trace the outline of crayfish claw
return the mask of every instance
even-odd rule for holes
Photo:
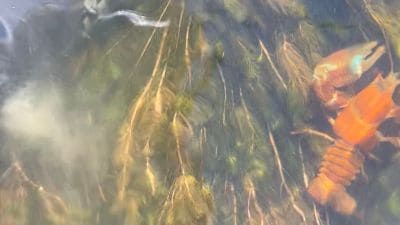
[[[362,66],[361,64],[362,69],[362,73],[370,69],[376,62],[385,52],[385,47],[383,46],[378,46],[376,49],[369,54],[367,56],[362,62]]]
[[[375,63],[385,52],[385,48],[383,45],[379,45],[377,41],[371,41],[366,43],[356,45],[337,51],[326,57],[315,67],[313,77],[314,78],[313,87],[317,95],[328,109],[335,110],[343,107],[347,101],[347,97],[346,93],[342,93],[337,89],[350,85],[359,79],[363,73],[370,69]]]
[[[361,55],[365,58],[366,57],[372,53],[373,53],[373,49],[377,47],[378,46],[378,42],[376,41],[371,41],[369,42],[363,43],[354,45],[348,48],[347,47],[348,52],[352,55]]]
[[[382,44],[378,46],[378,42],[376,41],[373,41],[365,43],[356,45],[349,48],[347,50],[350,57],[349,60],[349,69],[348,67],[350,73],[355,74],[359,77],[365,72],[371,68],[376,62],[385,52],[385,48]]]

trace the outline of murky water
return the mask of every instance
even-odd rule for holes
[[[335,137],[326,117],[335,115],[324,110],[311,88],[313,69],[323,56],[350,45],[375,40],[387,47],[387,52],[361,80],[354,91],[362,89],[377,71],[398,71],[400,52],[400,25],[398,21],[400,5],[397,1],[339,0],[330,1],[308,0],[216,0],[80,1],[76,0],[44,1],[0,1],[0,99],[1,106],[0,189],[0,225],[38,224],[67,225],[150,224],[181,225],[194,224],[303,224],[394,225],[400,223],[399,163],[397,151],[390,143],[381,143],[364,164],[362,171],[347,189],[357,202],[357,211],[351,216],[337,214],[328,206],[315,205],[306,193],[307,184],[316,174],[325,149],[332,143],[330,139],[314,133],[319,132]],[[136,26],[123,16],[107,16],[119,10],[133,10],[150,21],[170,22],[168,27]],[[398,136],[399,130],[393,119],[382,123],[380,130],[384,135]]]

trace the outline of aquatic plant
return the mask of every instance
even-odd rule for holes
[[[262,0],[261,2],[264,4],[268,5],[268,7],[272,9],[277,13],[289,16],[298,17],[302,18],[306,16],[307,12],[303,2],[302,1],[290,0]]]
[[[243,22],[249,15],[247,14],[249,14],[247,6],[249,4],[244,4],[246,3],[238,0],[223,0],[223,2],[224,6],[229,13],[239,22]]]
[[[300,55],[299,50],[284,37],[282,41],[277,45],[276,55],[278,63],[282,69],[285,73],[287,78],[289,81],[289,86],[295,93],[299,93],[304,100],[306,100],[308,96],[309,90],[309,86],[311,81],[312,73],[311,69],[302,55]]]
[[[307,59],[307,61],[310,65],[314,65],[322,58],[321,54],[322,54],[323,47],[326,43],[325,39],[321,31],[313,24],[309,21],[299,21],[294,37],[296,41],[298,47]]]
[[[364,0],[365,8],[366,6],[367,11],[375,23],[380,27],[384,37],[385,37],[387,33],[386,41],[390,42],[393,46],[398,59],[400,56],[400,41],[399,37],[400,33],[400,27],[396,19],[400,16],[400,15],[397,9],[400,5],[394,1],[391,3],[387,3],[383,1],[370,1]],[[393,68],[393,62],[391,62],[392,66]],[[388,60],[393,60],[392,58]],[[390,48],[389,53],[390,55]]]
[[[19,162],[15,162],[1,175],[0,186],[0,198],[1,202],[0,213],[0,222],[3,224],[24,224],[28,223],[32,224],[55,225],[63,225],[67,224],[67,219],[69,211],[67,205],[61,197],[48,191],[42,186],[38,184],[29,178],[21,166]]]

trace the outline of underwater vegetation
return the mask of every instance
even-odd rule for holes
[[[315,176],[324,151],[336,139],[326,116],[333,115],[324,108],[312,87],[314,68],[326,55],[353,44],[376,40],[387,49],[375,66],[376,70],[395,71],[398,66],[398,25],[395,20],[399,7],[396,1],[370,1],[214,0],[89,1],[55,7],[56,3],[32,9],[22,16],[24,21],[5,28],[12,38],[12,47],[5,51],[0,47],[0,74],[8,78],[0,86],[0,142],[0,224],[9,225],[39,224],[44,225],[157,225],[220,225],[346,224],[350,225],[373,224],[399,224],[398,156],[395,149],[387,143],[379,145],[373,158],[364,164],[362,175],[346,189],[358,202],[356,215],[343,216],[331,209],[314,203],[306,194],[311,178]],[[378,128],[383,134],[398,135],[398,128],[389,121]],[[373,75],[375,71],[366,71],[366,79]],[[361,87],[369,82],[361,79]]]

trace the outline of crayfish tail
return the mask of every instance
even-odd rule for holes
[[[343,186],[334,182],[326,176],[324,174],[320,174],[314,179],[313,179],[307,189],[308,194],[314,199],[314,201],[318,203],[318,204],[325,205],[329,202],[331,198],[333,193],[339,191],[337,190],[344,189],[344,187]]]
[[[328,204],[337,212],[343,215],[352,215],[355,211],[357,207],[357,204],[354,198],[348,194],[345,190],[344,190],[333,193],[330,200]]]
[[[307,190],[308,194],[313,198],[315,202],[321,205],[327,205],[331,206],[334,211],[343,215],[352,215],[355,211],[357,207],[357,204],[353,197],[349,195],[346,191],[344,186],[340,184],[334,182],[327,177],[323,174],[319,174],[319,176],[314,179],[310,184]]]
[[[343,215],[352,215],[357,206],[356,202],[347,192],[345,187],[350,184],[359,172],[365,157],[358,149],[340,140],[338,140],[332,145],[328,147],[323,157],[322,163],[317,176],[311,182],[307,190],[308,194],[313,198],[316,203],[323,205],[329,205],[337,212]]]

